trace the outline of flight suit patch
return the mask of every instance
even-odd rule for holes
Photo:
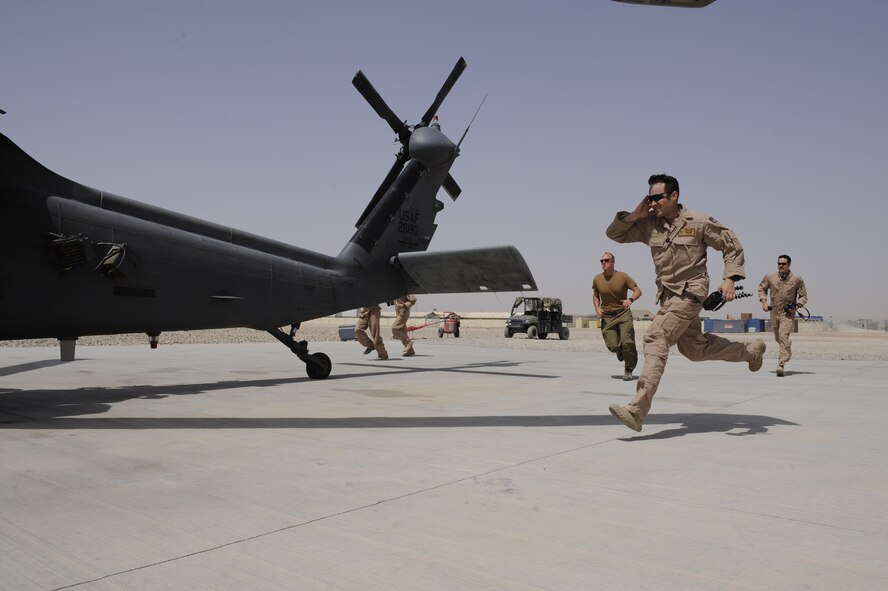
[[[685,237],[695,237],[696,233],[695,228],[691,227],[683,227],[676,236],[680,238]]]

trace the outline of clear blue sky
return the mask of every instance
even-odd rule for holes
[[[635,207],[652,172],[666,172],[680,179],[685,206],[711,215],[735,230],[746,249],[747,289],[753,290],[783,252],[794,256],[793,269],[807,279],[812,313],[841,318],[888,318],[886,266],[888,195],[882,176],[888,168],[887,2],[883,0],[718,0],[706,9],[640,7],[599,0],[560,2],[497,1],[251,2],[177,0],[144,2],[5,0],[0,21],[0,106],[0,129],[44,165],[83,184],[330,254],[337,254],[354,231],[354,223],[394,159],[393,135],[349,83],[361,68],[399,116],[416,122],[461,54],[470,64],[439,112],[444,132],[457,139],[485,94],[489,95],[452,170],[464,193],[439,214],[434,250],[514,243],[527,259],[544,295],[561,297],[570,313],[591,312],[591,283],[602,251],[614,251],[618,268],[630,273],[645,291],[639,307],[655,309],[653,268],[647,246],[613,244],[603,233],[616,211]],[[506,310],[515,294],[422,297],[420,309]],[[731,303],[721,314],[758,310],[754,298]],[[723,270],[718,253],[709,260],[714,289]]]

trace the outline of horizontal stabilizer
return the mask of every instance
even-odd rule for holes
[[[449,251],[427,252],[408,252],[397,255],[396,260],[416,286],[412,291],[416,293],[473,293],[515,291],[535,291],[537,287],[531,272],[519,251],[513,246],[498,246],[492,247]]]

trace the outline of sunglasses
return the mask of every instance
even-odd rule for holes
[[[649,195],[646,196],[649,201],[649,202],[653,203],[658,201],[666,197],[668,197],[668,193],[664,192],[659,194]]]
[[[603,263],[601,264],[607,263],[612,261],[612,259],[602,259],[601,258],[600,263]]]
[[[790,263],[786,262],[777,262],[778,266],[786,266]]]

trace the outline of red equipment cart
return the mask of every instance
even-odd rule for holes
[[[446,312],[442,314],[443,318],[442,326],[438,330],[438,334],[439,338],[443,338],[444,334],[452,334],[457,339],[460,335],[460,316],[452,312]]]

